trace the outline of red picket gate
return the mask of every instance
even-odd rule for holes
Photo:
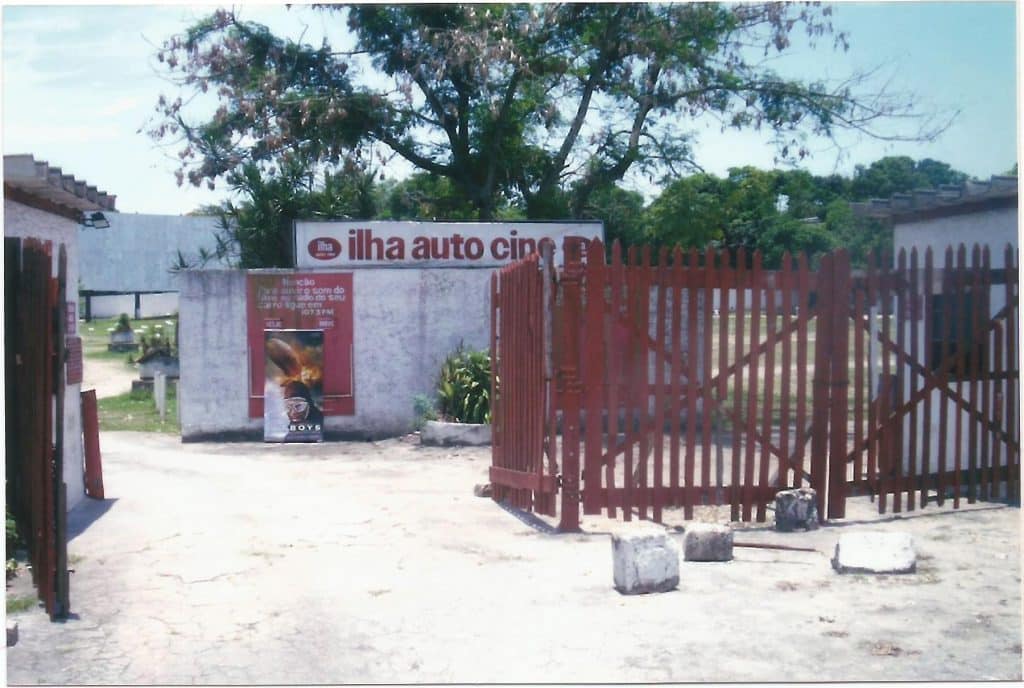
[[[908,453],[898,438],[915,436],[902,426],[921,428],[914,405],[929,398],[921,389],[935,389],[948,367],[968,365],[949,359],[921,386],[905,388],[906,371],[923,367],[902,345],[904,333],[916,342],[923,337],[909,324],[898,326],[895,342],[888,328],[894,305],[915,300],[916,270],[871,268],[866,274],[852,272],[845,251],[825,256],[813,272],[804,257],[784,256],[779,271],[763,270],[761,255],[738,253],[732,265],[727,253],[662,250],[653,262],[649,248],[630,248],[625,261],[616,242],[607,263],[601,241],[566,241],[564,269],[553,270],[551,255],[532,257],[499,271],[492,279],[493,443],[491,478],[495,499],[555,516],[554,493],[561,489],[560,529],[577,530],[581,512],[662,521],[665,509],[681,508],[687,520],[700,505],[729,505],[732,520],[763,520],[777,490],[808,485],[818,492],[822,518],[843,518],[846,495],[866,491],[879,496],[879,509],[886,509],[886,493],[907,488],[897,457]],[[1009,267],[1003,271],[1007,306],[990,318],[979,308],[973,338],[987,341],[992,370],[987,381],[978,356],[968,396],[946,385],[941,392],[966,413],[971,446],[981,450],[978,464],[963,467],[987,486],[984,496],[995,496],[1000,479],[1011,496],[1019,489],[1019,445],[1007,423],[1019,407],[1011,381],[1019,377],[1015,344],[1016,294]],[[969,270],[946,269],[942,300],[953,304],[969,273],[975,300],[992,281],[979,262]],[[923,462],[914,472],[916,489],[944,490],[951,477]],[[894,397],[886,382],[892,364],[900,394]],[[874,389],[868,371],[883,371]],[[962,340],[955,355],[967,356]],[[936,430],[945,438],[946,420]]]
[[[7,503],[27,544],[34,583],[51,619],[66,617],[69,611],[69,582],[67,566],[66,488],[63,478],[65,339],[65,314],[67,262],[64,246],[59,249],[57,277],[52,276],[52,244],[32,239],[5,238],[5,331],[6,415],[5,424]]]

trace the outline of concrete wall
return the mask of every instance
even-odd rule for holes
[[[112,296],[91,296],[91,313],[93,318],[105,318],[118,316],[123,312],[134,318],[135,300],[134,295],[116,295]],[[169,315],[177,313],[179,298],[176,292],[155,294],[140,294],[140,314],[143,318]],[[84,314],[84,306],[80,313]]]
[[[327,417],[326,434],[373,438],[398,435],[410,431],[414,426],[413,397],[418,394],[432,395],[442,361],[462,342],[473,349],[489,346],[489,284],[491,269],[406,269],[353,269],[355,402],[356,415]],[[179,340],[181,364],[179,391],[182,438],[188,440],[218,437],[262,437],[263,418],[248,418],[248,355],[246,339],[246,277],[244,271],[200,270],[182,273],[179,310]]]
[[[178,291],[178,278],[170,269],[176,263],[179,250],[188,259],[193,259],[202,247],[211,251],[216,245],[217,218],[209,217],[106,213],[111,226],[104,229],[80,228],[82,291],[111,291],[128,293],[138,291],[167,292]],[[222,263],[212,263],[207,267],[227,267]]]
[[[925,249],[931,247],[934,255],[933,264],[941,272],[947,245],[955,247],[962,241],[967,249],[967,261],[970,266],[972,247],[974,243],[989,247],[992,269],[1005,268],[1004,250],[1008,243],[1016,250],[1018,246],[1018,213],[1016,207],[972,213],[896,225],[894,229],[894,261],[900,249],[906,249],[909,258],[910,248],[917,248],[919,255],[919,265],[923,266]],[[944,401],[939,391],[931,393],[930,452],[930,456],[926,457],[931,471],[937,469],[940,442],[946,446],[946,469],[951,470],[954,464],[956,419],[959,413],[963,429],[961,452],[966,468],[969,454],[969,415],[950,401]],[[990,317],[1006,305],[1005,285],[993,285],[990,296]],[[904,423],[904,470],[909,469],[909,440],[911,429],[908,417]],[[921,322],[919,333],[919,350],[915,358],[920,361],[926,358],[925,345],[930,340]],[[947,428],[946,437],[940,437],[940,407],[946,403]],[[910,394],[910,381],[915,374],[905,368],[904,399]],[[919,428],[917,444],[917,465],[922,466],[922,448]],[[1019,426],[1019,417],[1006,425],[1011,428]],[[909,324],[904,338],[909,348],[910,336]],[[923,423],[923,405],[918,412],[919,423]],[[990,347],[988,352],[989,360],[994,360],[994,350]],[[967,382],[963,384],[965,396],[969,397]],[[1018,399],[1020,386],[1012,385]],[[920,376],[914,380],[918,389],[921,385]],[[1004,366],[1009,364],[1004,354]],[[1013,326],[1019,328],[1019,322],[1014,322]],[[1015,408],[1019,410],[1019,403],[1014,403]]]
[[[67,256],[67,301],[77,304],[79,267],[78,224],[72,220],[6,199],[4,203],[4,234],[9,237],[32,238],[53,241],[54,247],[53,275],[57,275],[58,247],[64,244]],[[64,479],[67,486],[67,509],[71,509],[84,498],[84,469],[80,396],[81,384],[73,384],[65,387],[64,420]]]

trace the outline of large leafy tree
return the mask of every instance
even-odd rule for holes
[[[851,198],[855,200],[866,200],[870,198],[886,198],[895,193],[905,193],[921,188],[934,188],[944,184],[960,184],[967,180],[968,175],[953,168],[949,164],[928,158],[916,161],[908,156],[887,156],[876,161],[867,166],[859,165],[855,168],[850,190]]]
[[[666,173],[676,176],[693,168],[690,123],[707,114],[726,127],[762,129],[773,132],[780,159],[795,160],[806,156],[805,137],[851,129],[887,139],[934,137],[943,128],[913,117],[910,104],[866,89],[863,75],[836,84],[787,78],[772,71],[763,58],[787,48],[796,31],[846,47],[846,35],[832,33],[829,7],[789,3],[628,4],[377,5],[329,6],[325,12],[345,12],[357,46],[349,53],[292,42],[222,9],[164,44],[158,56],[183,89],[179,98],[161,98],[151,132],[156,139],[180,141],[180,181],[206,185],[247,165],[269,166],[297,160],[311,166],[350,163],[368,167],[397,155],[421,171],[447,180],[483,219],[490,218],[508,201],[523,205],[529,218],[582,217],[593,194],[638,171],[656,180]],[[199,93],[213,93],[218,106],[212,117],[198,117],[188,103]],[[376,78],[357,74],[360,56],[369,56]],[[912,129],[886,130],[893,118],[908,118]]]

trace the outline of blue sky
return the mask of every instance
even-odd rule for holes
[[[160,93],[175,93],[156,71],[156,45],[215,8],[211,6],[159,5],[58,6],[5,5],[2,16],[2,129],[4,154],[31,153],[118,197],[117,206],[123,212],[182,214],[202,204],[219,201],[226,192],[176,186],[174,149],[163,149],[138,130],[145,124]],[[850,51],[836,54],[826,43],[813,50],[799,44],[790,56],[774,62],[779,72],[811,78],[838,78],[855,70],[879,68],[878,76],[894,91],[913,93],[922,110],[938,112],[960,110],[960,116],[938,141],[930,144],[887,143],[846,135],[841,154],[824,141],[813,144],[814,157],[803,166],[815,173],[852,173],[855,164],[867,164],[885,155],[932,157],[981,178],[1010,169],[1017,157],[1017,20],[1014,2],[893,3],[836,3],[833,18],[836,28],[850,33]],[[730,167],[746,164],[772,168],[773,149],[758,134],[729,132],[723,136],[714,125],[697,125],[696,159],[707,171],[722,175]],[[350,40],[337,14],[284,6],[244,4],[242,16],[267,24],[278,32],[316,44],[325,34],[336,47]]]

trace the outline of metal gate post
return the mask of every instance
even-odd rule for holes
[[[581,245],[575,237],[567,237],[563,245],[565,260],[564,274],[560,284],[563,290],[562,315],[562,330],[563,345],[556,375],[561,388],[559,393],[562,409],[562,437],[561,516],[559,526],[560,532],[572,532],[580,530],[580,411],[582,391],[580,376],[580,356],[579,333],[582,303],[581,285],[582,277]]]

